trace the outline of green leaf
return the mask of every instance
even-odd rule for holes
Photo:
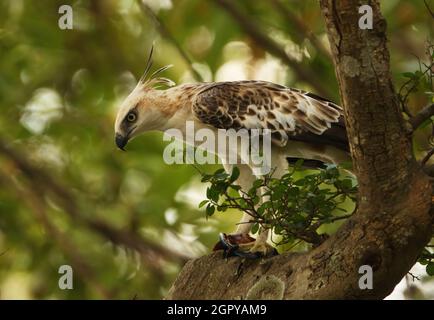
[[[428,275],[433,276],[434,276],[434,262],[430,262],[426,267],[426,271]]]
[[[234,167],[232,173],[230,177],[230,182],[232,182],[236,181],[240,174],[240,171],[238,167]]]
[[[225,173],[225,170],[222,168],[219,169],[214,172],[214,175],[219,175],[217,174]]]
[[[213,215],[215,211],[215,207],[213,205],[209,204],[208,205],[206,208],[206,214],[207,216],[211,216]]]
[[[292,173],[288,173],[284,174],[281,178],[281,180],[287,180],[291,178],[292,177]]]
[[[251,199],[252,198],[255,196],[256,196],[257,192],[257,188],[253,187],[247,192],[247,193]]]
[[[207,200],[204,200],[200,202],[199,207],[200,208],[201,208],[210,201]]]
[[[212,175],[204,174],[203,173],[201,180],[201,182],[208,182],[210,180],[211,176]]]
[[[428,265],[429,261],[423,258],[422,258],[418,260],[418,264],[419,263],[422,265]]]
[[[218,190],[217,190],[215,186],[210,186],[212,187],[207,188],[207,190],[206,194],[208,199],[217,202],[219,199],[219,194],[220,194]]]
[[[294,185],[299,186],[304,186],[306,182],[306,180],[304,179],[300,179],[296,181],[295,180]]]
[[[257,189],[263,185],[263,181],[262,179],[258,179],[254,181],[252,188],[253,188]]]
[[[220,194],[224,194],[228,187],[229,186],[227,182],[223,181],[220,181],[216,183],[214,187],[215,190],[218,195]]]
[[[257,223],[256,223],[252,226],[251,231],[254,235],[255,234],[258,232],[259,228],[259,224]]]
[[[285,186],[283,185],[279,185],[273,190],[274,192],[273,197],[274,199],[278,199],[281,198],[286,190]]]
[[[254,205],[257,205],[259,203],[260,199],[258,196],[254,196],[252,199]]]
[[[405,72],[401,74],[403,75],[403,76],[407,78],[415,78],[415,74],[411,72]]]
[[[242,210],[244,209],[244,210],[249,208],[249,207],[247,203],[244,199],[240,199],[242,200],[239,200],[239,205]]]
[[[263,204],[257,209],[257,213],[260,215],[264,215],[263,214],[266,208],[265,204]]]
[[[230,185],[229,188],[233,188],[232,189],[237,191],[241,190],[241,186],[237,185]]]
[[[350,179],[346,179],[342,180],[342,187],[345,189],[351,189],[352,187],[352,180]]]
[[[296,169],[300,169],[302,167],[304,160],[305,159],[299,159],[295,162],[294,166]]]
[[[287,190],[287,196],[290,197],[296,197],[299,193],[300,189],[297,187],[291,187],[291,188]]]
[[[274,228],[274,233],[280,235],[284,229],[283,228],[282,226],[278,225],[277,224]]]

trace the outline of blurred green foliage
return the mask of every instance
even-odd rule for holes
[[[160,134],[150,133],[132,142],[126,154],[115,149],[113,123],[117,108],[134,85],[144,68],[150,45],[156,40],[155,66],[175,64],[166,75],[177,82],[194,81],[187,62],[182,58],[173,43],[160,36],[153,20],[142,11],[134,0],[56,1],[7,0],[0,3],[0,138],[10,149],[17,150],[38,170],[45,172],[72,194],[82,216],[79,220],[70,216],[40,180],[26,181],[15,163],[4,152],[0,152],[0,298],[106,298],[139,299],[162,298],[183,264],[168,258],[159,272],[149,266],[147,260],[126,245],[114,245],[108,235],[82,224],[80,219],[102,219],[119,230],[133,231],[150,240],[174,251],[196,256],[206,253],[217,239],[218,231],[231,232],[241,213],[234,211],[206,221],[204,212],[196,207],[206,194],[196,171],[189,165],[165,165],[162,158],[164,145]],[[239,26],[238,22],[213,1],[195,0],[146,0],[161,21],[194,63],[196,69],[206,81],[239,78],[260,78],[308,90],[312,89],[309,83],[299,81],[297,75],[271,55]],[[265,33],[283,47],[289,55],[305,68],[313,71],[333,95],[326,98],[340,101],[331,61],[297,30],[295,22],[275,5],[279,2],[311,31],[326,48],[327,43],[323,22],[317,1],[242,1],[236,1],[237,7]],[[393,76],[398,89],[406,80],[402,73],[418,70],[418,61],[415,56],[425,59],[425,43],[432,35],[432,21],[422,1],[391,0],[382,2],[383,12],[387,18]],[[58,267],[68,263],[81,272],[74,273],[74,290],[60,290],[58,286]],[[59,6],[69,4],[73,7],[74,30],[62,30],[58,28]],[[431,132],[428,127],[416,134],[415,152],[421,156]],[[427,104],[429,98],[421,93],[409,96],[409,110],[415,112]],[[75,264],[80,260],[86,265],[82,269]],[[217,167],[202,167],[206,171]]]

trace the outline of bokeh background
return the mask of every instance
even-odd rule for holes
[[[151,45],[155,45],[154,68],[169,64],[175,65],[164,74],[178,83],[205,81],[260,79],[313,91],[339,103],[339,94],[318,1],[178,0],[122,0],[60,1],[2,0],[0,4],[0,299],[158,299],[163,298],[186,259],[206,254],[215,242],[219,231],[231,232],[241,213],[230,211],[205,220],[205,213],[197,208],[198,203],[205,198],[205,189],[196,170],[190,165],[166,165],[161,157],[165,144],[160,133],[149,133],[131,142],[125,154],[115,148],[113,126],[116,111],[143,72]],[[397,89],[408,80],[403,73],[419,70],[421,61],[427,63],[427,43],[432,39],[433,21],[423,1],[389,0],[380,2],[387,21],[393,78]],[[433,284],[419,265],[412,271],[420,280],[407,276],[390,298],[434,298]],[[61,265],[72,265],[74,272],[74,290],[60,290],[58,269]],[[58,25],[60,5],[69,4],[73,9],[73,30],[61,30]],[[425,87],[408,97],[409,112],[415,112],[430,102]],[[428,144],[430,128],[418,130],[415,140],[415,156],[421,157]],[[214,170],[217,166],[201,166],[204,171]]]

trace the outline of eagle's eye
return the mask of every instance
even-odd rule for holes
[[[135,113],[131,112],[127,115],[127,121],[131,123],[135,122],[137,118],[137,115]]]

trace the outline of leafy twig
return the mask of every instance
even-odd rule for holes
[[[282,236],[281,243],[287,243],[299,239],[318,246],[328,235],[318,234],[317,230],[321,225],[348,218],[351,214],[333,217],[332,212],[348,197],[352,198],[351,195],[356,192],[357,188],[352,186],[351,180],[339,178],[339,170],[333,166],[322,170],[315,174],[310,174],[296,180],[293,175],[297,169],[291,169],[279,179],[272,177],[272,172],[256,180],[248,191],[240,189],[235,183],[240,171],[236,166],[231,174],[225,173],[223,169],[219,169],[213,174],[202,174],[202,182],[207,182],[211,184],[207,189],[207,199],[201,202],[200,207],[207,204],[206,211],[207,216],[213,215],[215,211],[225,211],[229,208],[238,209],[246,213],[252,218],[249,223],[267,228],[273,228],[275,233]],[[228,191],[230,189],[236,190],[236,194]],[[333,186],[334,190],[327,188],[327,186]]]
[[[423,167],[432,156],[434,153],[434,148],[430,150],[424,157],[421,161],[421,164]]]

